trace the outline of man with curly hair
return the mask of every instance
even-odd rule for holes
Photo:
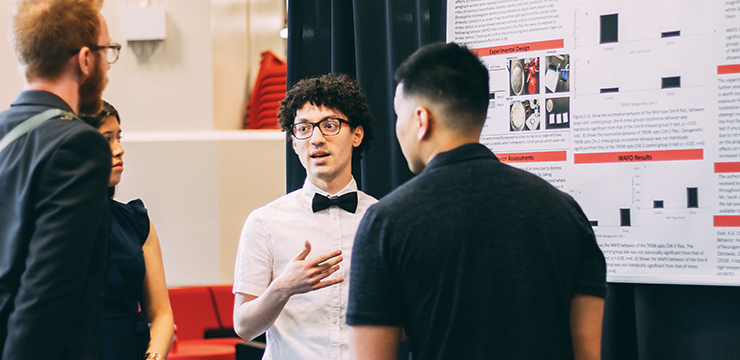
[[[267,331],[267,344],[264,359],[349,359],[347,326],[344,320],[348,296],[348,272],[355,233],[367,208],[378,200],[358,190],[352,175],[352,162],[358,158],[372,136],[368,125],[373,120],[367,103],[354,81],[347,75],[329,75],[302,80],[288,91],[279,111],[279,121],[307,173],[303,188],[283,196],[250,214],[242,231],[236,262],[234,284],[235,302],[234,317],[236,333],[248,341]]]

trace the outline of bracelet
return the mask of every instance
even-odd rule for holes
[[[163,360],[162,356],[160,354],[153,352],[151,353],[146,353],[144,359],[145,360]]]

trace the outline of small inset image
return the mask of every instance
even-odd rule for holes
[[[569,110],[569,97],[564,97],[562,98],[550,98],[545,101],[545,116],[544,121],[546,129],[560,129],[569,128],[570,123]]]
[[[536,130],[540,129],[540,119],[539,100],[537,99],[531,100],[513,101],[510,105],[510,131],[515,131]]]
[[[512,60],[509,61],[509,72],[510,96],[526,95],[539,93],[539,75],[540,61],[538,56],[534,58],[527,58]]]
[[[567,54],[560,54],[562,55],[546,56],[546,64],[544,82],[546,93],[567,92],[569,91],[570,70],[569,55]]]

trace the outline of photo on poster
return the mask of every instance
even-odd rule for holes
[[[538,56],[533,58],[526,58],[511,60],[509,62],[509,95],[514,96],[535,94],[539,94],[539,78],[540,60]]]
[[[570,92],[570,79],[571,75],[570,64],[570,56],[567,54],[558,54],[560,55],[547,56],[546,59],[544,82],[546,93],[566,92]]]
[[[570,128],[570,99],[566,96],[561,98],[548,98],[545,102],[545,129],[563,129]]]
[[[510,102],[510,131],[531,131],[540,129],[540,106],[538,98],[531,100],[518,100]]]

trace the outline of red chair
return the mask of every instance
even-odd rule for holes
[[[261,113],[259,118],[255,120],[257,123],[256,128],[261,129],[280,129],[280,128],[276,121],[277,114],[277,110],[273,111]]]
[[[281,92],[265,92],[262,96],[261,102],[259,102],[263,105],[259,107],[263,107],[265,103],[274,103],[276,104],[275,109],[279,108],[279,104],[285,97],[285,91]]]
[[[280,106],[280,102],[282,98],[278,99],[274,99],[270,97],[266,97],[261,103],[259,107],[255,117],[260,118],[263,113],[267,112],[278,111]]]
[[[265,87],[272,86],[280,86],[284,88],[286,87],[286,83],[285,79],[287,74],[276,73],[269,76],[265,76],[260,82],[260,88],[256,91],[263,91]]]
[[[215,305],[215,309],[222,328],[233,328],[233,313],[235,296],[232,292],[233,285],[213,285],[208,287],[209,291],[210,291]]]
[[[198,341],[182,341],[178,346],[177,351],[171,351],[166,359],[171,360],[236,360],[236,349],[235,345],[214,343],[206,343]]]
[[[177,340],[203,339],[206,330],[220,328],[218,319],[210,292],[208,288],[204,286],[196,286],[192,287],[169,288],[168,290],[175,323],[177,326]]]
[[[286,91],[284,86],[275,85],[265,86],[265,91],[260,94],[261,98],[259,103],[272,102],[278,102],[278,103],[284,99],[286,95]]]
[[[216,332],[218,337],[207,337],[207,341],[211,343],[227,344],[233,347],[238,343],[244,342],[238,336],[234,330],[233,318],[234,298],[232,291],[232,285],[211,285],[207,287],[210,294],[220,327],[220,331]]]
[[[215,285],[209,287],[213,296],[216,307],[216,311],[223,327],[228,328],[233,328],[233,314],[235,295],[232,293],[233,285]],[[243,360],[254,359],[262,359],[265,348],[265,339],[264,334],[255,340],[246,342],[242,341],[235,344],[237,359]]]
[[[286,91],[287,71],[287,64],[272,53],[268,51],[262,53],[262,58],[257,78],[245,112],[244,125],[245,129],[279,128],[277,124],[277,116],[271,117],[269,121],[264,120],[262,115],[264,111],[271,111],[273,107],[277,109],[281,100],[285,98]]]
[[[276,124],[274,118],[267,118],[269,119],[265,119],[258,121],[257,127],[260,129],[280,129],[280,126]]]
[[[210,290],[204,286],[195,286],[193,287],[169,288],[168,291],[173,312],[174,320],[176,327],[174,344],[167,359],[192,360],[235,360],[235,344],[241,342],[240,338],[220,339],[205,339],[205,334],[208,330],[221,328],[219,319],[216,311],[213,297]]]
[[[234,332],[233,315],[234,303],[235,297],[232,291],[233,285],[212,285],[207,287],[210,291],[221,328],[221,334],[230,334],[226,337],[212,338],[206,339],[212,342],[217,343],[228,344],[232,346],[245,342]],[[261,345],[253,342],[249,342],[252,347]],[[263,343],[262,349],[265,348]]]

